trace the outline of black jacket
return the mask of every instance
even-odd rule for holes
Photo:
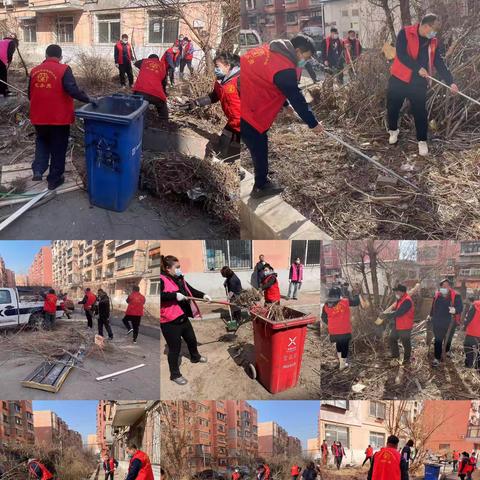
[[[107,294],[103,296],[98,298],[98,309],[99,317],[103,319],[108,319],[110,316],[110,299]]]
[[[225,279],[225,285],[227,288],[228,292],[232,292],[236,295],[240,294],[242,290],[242,285],[240,280],[236,274],[233,274],[230,278]]]

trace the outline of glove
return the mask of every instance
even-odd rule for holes
[[[455,307],[450,306],[449,309],[449,313],[451,314],[455,314],[456,312],[456,311]]]
[[[208,295],[204,295],[204,296],[203,298],[209,302],[213,301],[212,300],[212,298]]]
[[[176,293],[176,300],[179,302],[186,300],[186,297],[181,293]]]

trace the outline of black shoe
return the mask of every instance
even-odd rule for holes
[[[65,182],[65,179],[63,175],[58,181],[54,182],[49,182],[48,185],[48,189],[50,190],[54,190],[60,186]]]
[[[253,198],[259,198],[278,195],[284,191],[284,188],[277,185],[270,181],[268,181],[262,188],[254,187],[250,195]]]
[[[35,171],[32,178],[32,181],[37,182],[42,181],[43,179],[43,175],[39,173],[35,173]]]

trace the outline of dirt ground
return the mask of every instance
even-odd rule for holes
[[[41,353],[32,353],[31,349],[25,350],[21,345],[25,342],[38,347],[35,331],[25,330],[18,333],[14,330],[5,331],[0,338],[0,388],[1,398],[8,399],[79,399],[104,399],[119,398],[124,399],[159,398],[159,383],[154,380],[159,378],[159,349],[158,338],[143,335],[141,330],[136,344],[132,343],[131,335],[127,337],[124,327],[112,325],[114,337],[103,354],[94,348],[86,356],[82,364],[72,370],[58,393],[53,393],[22,387],[20,382],[45,360]],[[86,325],[86,321],[83,315],[75,314],[72,320],[58,320],[56,330],[49,333],[53,339],[61,337],[62,333],[72,327],[88,337],[93,335]],[[95,381],[97,377],[125,369],[142,363],[146,365],[138,370],[101,381]]]
[[[321,339],[322,358],[321,373],[321,398],[364,399],[372,398],[395,399],[409,399],[414,398],[419,400],[434,399],[458,400],[477,398],[480,385],[480,375],[473,370],[464,367],[463,332],[456,332],[452,346],[451,357],[443,364],[435,368],[430,365],[433,359],[433,344],[427,349],[424,335],[415,336],[412,342],[412,360],[410,366],[390,366],[390,351],[380,339],[375,344],[375,350],[365,350],[355,353],[355,346],[351,350],[349,356],[350,367],[342,372],[339,371],[335,347],[323,333]],[[358,384],[366,385],[362,392],[356,393],[351,388]]]
[[[206,320],[197,320],[193,323],[199,346],[200,353],[208,358],[208,364],[193,364],[189,362],[187,346],[183,343],[181,362],[181,372],[189,382],[186,386],[179,386],[170,380],[167,359],[167,348],[162,335],[161,342],[161,385],[162,399],[245,399],[319,399],[320,370],[319,347],[319,323],[308,326],[302,365],[299,381],[296,387],[275,395],[271,394],[256,380],[250,379],[244,367],[255,362],[252,323],[246,323],[240,327],[236,334],[227,334],[223,322],[219,317]],[[312,312],[318,315],[319,305],[299,306],[295,307],[306,313]]]

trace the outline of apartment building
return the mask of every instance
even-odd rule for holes
[[[97,408],[97,429],[96,440],[98,448],[102,455],[107,452],[111,452],[119,461],[123,467],[127,468],[129,460],[126,450],[128,444],[133,443],[149,456],[154,470],[155,480],[160,480],[160,401],[100,401]]]
[[[277,423],[273,421],[269,421],[267,422],[260,422],[258,425],[258,437],[259,455],[265,458],[275,458],[282,457],[287,458],[288,454],[289,440],[289,436],[287,431]]]
[[[95,291],[102,287],[109,295],[115,308],[125,309],[125,300],[134,285],[138,285],[142,294],[146,296],[146,311],[153,317],[158,318],[160,299],[159,295],[160,275],[160,242],[149,240],[108,240],[86,241],[82,240],[64,241],[52,241],[53,263],[53,282],[56,288],[69,293],[72,298],[77,299],[82,297],[85,288],[89,287]]]
[[[35,436],[32,403],[31,401],[13,401],[3,400],[1,403],[0,426],[0,443],[12,445],[31,444],[35,444]]]
[[[7,30],[16,32],[22,43],[22,52],[27,60],[40,60],[44,55],[45,47],[53,42],[62,45],[65,60],[72,61],[79,52],[86,51],[110,58],[113,66],[113,47],[123,33],[128,34],[133,41],[137,57],[141,58],[152,53],[160,54],[171,46],[180,33],[187,35],[195,40],[195,34],[202,37],[210,36],[212,45],[216,45],[220,42],[221,15],[220,4],[216,2],[186,2],[182,8],[185,15],[178,15],[174,8],[169,12],[161,9],[155,1],[140,2],[133,0],[64,0],[3,0],[4,9],[0,11],[0,34]],[[203,55],[198,46],[193,63],[199,63]],[[190,28],[180,17],[189,19]]]
[[[310,438],[312,439],[307,439],[307,449],[305,453],[308,458],[314,459],[319,457],[320,455],[320,449],[319,438]]]
[[[189,282],[198,289],[207,293],[213,297],[219,298],[225,295],[223,284],[224,280],[220,273],[221,268],[226,265],[230,266],[240,279],[244,288],[250,288],[250,284],[256,286],[256,278],[252,273],[260,254],[265,255],[265,260],[272,265],[278,275],[280,286],[282,293],[286,293],[289,284],[288,280],[290,265],[299,256],[304,265],[304,277],[302,285],[302,292],[318,292],[320,288],[320,248],[321,242],[316,240],[196,240],[162,240],[159,245],[163,255],[175,255],[179,260]]]
[[[83,443],[81,434],[73,430],[71,430],[66,422],[54,412],[49,410],[45,410],[43,411],[34,411],[34,419],[33,423],[35,432],[35,440],[38,445],[46,447],[55,447],[53,448],[68,447],[83,448]]]
[[[87,442],[85,446],[86,449],[92,453],[92,454],[97,455],[101,453],[101,449],[97,439],[98,438],[97,433],[93,434],[88,434],[87,437]]]
[[[258,457],[259,453],[258,424],[258,417],[257,410],[247,402],[242,400],[230,400],[225,402],[227,407],[227,421],[228,433],[227,437],[228,447],[228,464],[235,465],[243,464],[242,460],[246,458],[250,459]]]
[[[292,436],[288,435],[288,442],[287,447],[288,457],[291,458],[300,457],[302,454],[302,446],[301,441],[299,438]]]
[[[0,259],[0,287],[8,287],[12,288],[16,286],[16,280],[15,273],[11,270],[7,268],[4,261],[1,256]]]
[[[50,246],[45,246],[40,248],[39,252],[35,256],[28,272],[29,284],[33,286],[52,286],[53,282],[52,255],[52,251]]]
[[[480,241],[462,241],[460,244],[460,250],[456,264],[456,272],[457,274],[455,283],[457,287],[463,286],[465,291],[472,293],[477,293],[480,289]]]

